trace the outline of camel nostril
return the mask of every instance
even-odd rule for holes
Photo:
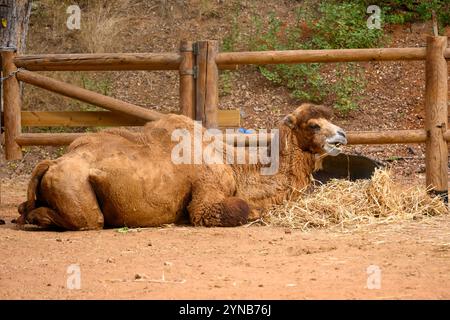
[[[341,130],[337,131],[337,134],[345,138],[346,138],[346,135],[344,131],[339,131]]]

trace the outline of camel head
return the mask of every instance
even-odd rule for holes
[[[329,121],[332,113],[329,109],[321,105],[316,105],[308,103],[304,103],[293,112],[285,117],[283,121],[284,125],[291,129],[294,136],[295,136],[297,144],[303,151],[310,152],[314,154],[327,154],[333,156],[337,156],[341,151],[340,146],[347,144],[346,134],[343,129],[335,125]]]

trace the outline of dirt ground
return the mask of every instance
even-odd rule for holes
[[[0,226],[0,299],[269,299],[450,299],[450,216],[374,227],[348,233],[323,230],[308,232],[256,225],[233,228],[195,228],[187,226],[170,226],[163,228],[135,229],[120,233],[118,229],[82,232],[62,232],[31,229],[20,230],[10,221],[17,217],[16,206],[25,199],[27,175],[2,182],[0,217],[7,223]],[[66,281],[74,279],[75,270],[67,268],[73,264],[79,264],[80,289],[69,289]],[[373,265],[379,268],[379,273],[368,267]]]
[[[171,299],[409,299],[450,299],[450,216],[374,227],[345,233],[327,230],[305,232],[253,225],[230,229],[181,226],[129,230],[121,233],[117,229],[83,232],[60,232],[31,229],[20,230],[10,221],[17,217],[17,205],[25,200],[27,180],[32,169],[39,160],[58,157],[64,152],[64,148],[24,148],[24,159],[6,162],[0,157],[1,198],[0,219],[7,223],[0,226],[0,299],[104,299],[108,298]],[[151,1],[136,1],[124,10],[114,9],[127,15],[127,20],[121,20],[116,38],[96,33],[76,35],[66,29],[66,2],[39,1],[39,12],[31,16],[27,53],[58,53],[99,52],[101,45],[111,44],[110,52],[176,52],[180,40],[218,39],[221,43],[230,33],[233,19],[237,19],[243,39],[252,29],[251,19],[253,15],[267,16],[274,10],[280,18],[291,18],[298,1],[242,1],[238,12],[234,1],[218,1],[204,7],[205,1],[167,1],[171,10],[164,13]],[[363,130],[415,129],[424,127],[424,62],[362,62],[367,85],[361,94],[360,108],[344,116],[336,115],[334,122],[349,131]],[[243,66],[229,75],[228,90],[221,90],[220,109],[241,109],[242,126],[246,128],[271,128],[298,104],[284,87],[275,86],[262,76],[255,67]],[[178,77],[176,73],[135,71],[131,72],[111,72],[109,78],[102,73],[90,72],[85,84],[104,84],[113,97],[159,111],[174,111],[178,105]],[[365,155],[394,166],[396,179],[424,183],[424,145],[391,145],[387,146],[350,146],[346,152]],[[432,28],[424,22],[410,25],[396,26],[387,31],[391,39],[384,47],[422,47]],[[78,110],[80,106],[50,93],[25,85],[24,110]],[[68,289],[67,280],[73,275],[68,269],[73,263],[80,266],[81,289]],[[375,273],[367,274],[368,266],[378,266],[381,273],[380,289],[367,289]],[[81,73],[51,74],[65,81],[81,85]],[[235,51],[246,50],[245,41],[236,44]],[[86,41],[96,44],[94,48],[87,47]],[[102,87],[97,85],[90,89],[99,91]]]

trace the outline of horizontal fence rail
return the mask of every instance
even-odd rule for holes
[[[23,133],[16,138],[16,142],[21,146],[57,146],[68,145],[81,136],[85,135],[85,133]]]
[[[348,145],[373,144],[386,144],[425,143],[426,139],[426,134],[425,130],[390,130],[392,131],[381,132],[371,131],[347,132]],[[48,145],[52,146],[67,145],[77,138],[88,133],[22,133],[16,140],[17,143],[22,146],[41,145]],[[248,146],[250,140],[255,140],[261,142],[259,143],[267,144],[271,142],[273,136],[269,134],[260,137],[258,134],[231,134],[231,137],[227,141],[224,133],[223,137],[225,142],[229,142],[233,141],[235,145],[238,136],[245,141],[245,145]],[[444,139],[448,142],[450,142],[450,130],[447,130],[444,135]]]
[[[392,144],[415,143],[424,143],[426,140],[426,131],[422,129],[416,130],[392,130],[377,132],[366,131],[352,132],[348,133],[348,144]]]
[[[369,61],[394,61],[401,60],[405,61],[412,60],[425,60],[426,56],[426,48],[374,48],[372,49],[344,49],[322,50],[296,50],[274,51],[233,52],[225,52],[217,54],[216,63],[219,65],[229,65],[252,64],[256,65],[273,64],[315,63],[326,62],[346,62]],[[445,50],[445,58],[450,60],[450,49]]]
[[[24,68],[31,71],[112,71],[155,70],[178,70],[182,61],[182,55],[175,53],[106,53],[104,54],[50,54],[28,55],[17,56],[14,60],[15,65],[19,68]],[[237,69],[237,65],[228,64],[219,68],[223,70],[233,70]]]
[[[113,71],[136,70],[178,70],[182,59],[181,55],[177,53],[106,53],[102,54],[53,54],[23,55],[15,58],[14,62],[17,67],[24,68],[31,71]],[[322,50],[295,50],[275,51],[231,52],[218,53],[216,62],[222,70],[235,70],[239,64],[263,64],[337,62],[368,61],[424,60],[426,56],[426,48],[375,48],[373,49],[344,49]],[[444,55],[446,59],[450,59],[450,49],[447,49]]]
[[[116,112],[102,111],[21,111],[21,123],[22,127],[59,127],[63,126],[68,127],[99,127],[122,126],[140,126],[145,125],[148,121],[125,114]],[[218,110],[218,124],[220,128],[233,128],[240,126],[240,109],[232,110]],[[173,111],[174,114],[179,114],[181,111]],[[165,114],[169,113],[164,111],[160,114]],[[2,123],[3,121],[3,113],[2,116]]]
[[[181,56],[176,53],[109,53],[107,54],[54,54],[32,55],[25,55],[16,57],[14,61],[17,67],[25,68],[31,71],[95,71],[134,70],[178,70],[181,60]]]

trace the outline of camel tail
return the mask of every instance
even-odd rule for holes
[[[36,208],[36,204],[38,189],[41,181],[43,177],[53,162],[52,160],[44,160],[37,165],[34,169],[32,173],[30,181],[28,185],[27,194],[27,201],[23,203],[19,206],[19,212],[21,215],[25,215],[32,210]]]

